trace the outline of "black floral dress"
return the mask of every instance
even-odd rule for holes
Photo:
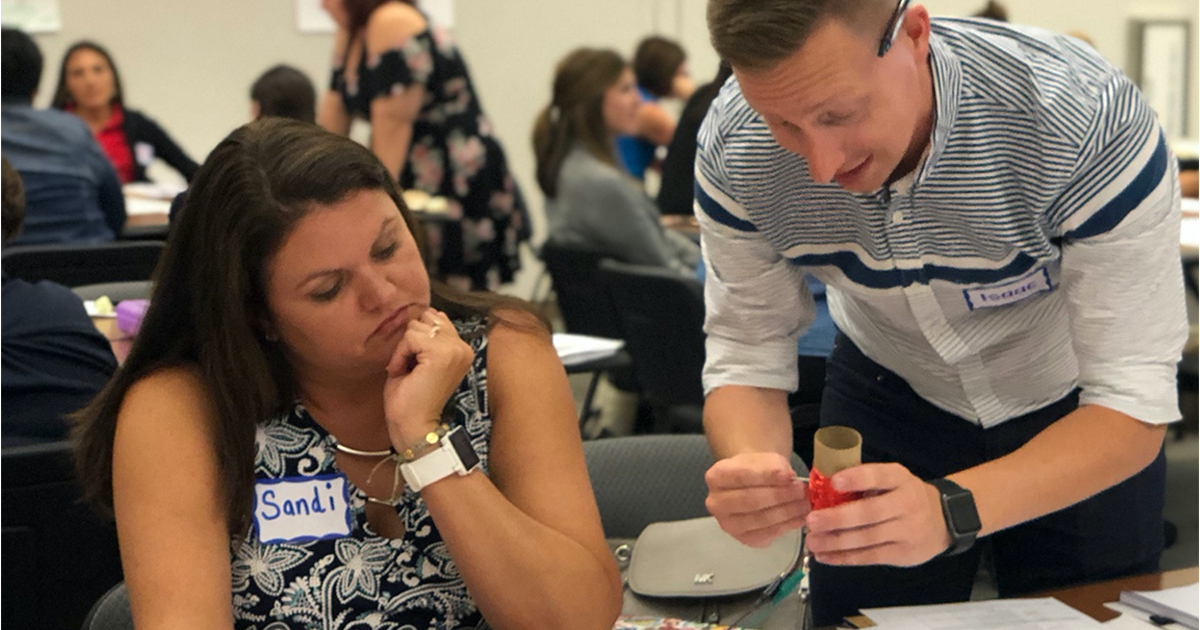
[[[430,224],[427,235],[436,273],[442,277],[456,275],[469,277],[474,289],[488,289],[510,280],[519,268],[518,243],[530,237],[523,199],[508,169],[505,155],[482,111],[463,59],[446,30],[431,24],[428,29],[408,39],[402,46],[368,57],[364,48],[355,79],[348,81],[342,67],[334,68],[330,88],[341,95],[347,113],[370,121],[370,102],[377,97],[401,92],[409,86],[419,85],[425,88],[425,98],[414,124],[408,158],[399,177],[400,186],[448,199],[447,220],[439,225]]]
[[[245,537],[231,549],[233,610],[236,630],[479,630],[487,628],[419,494],[406,487],[395,510],[405,524],[404,536],[394,539],[377,536],[365,516],[366,494],[348,482],[335,464],[336,440],[313,419],[301,404],[258,427],[256,439],[254,523]],[[487,405],[486,322],[479,319],[455,325],[476,353],[472,367],[451,399],[452,425],[464,427],[487,475],[492,424]],[[296,530],[282,536],[270,527],[275,517],[302,507],[306,512],[327,504],[341,531]],[[284,485],[300,486],[302,501],[284,501]],[[336,496],[326,490],[335,482]]]

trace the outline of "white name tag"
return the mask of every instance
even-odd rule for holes
[[[304,542],[321,539],[345,537],[351,533],[351,516],[348,503],[348,490],[345,476],[341,474],[329,474],[310,477],[288,477],[281,479],[257,481],[255,485],[254,520],[261,543]]]
[[[1053,289],[1047,269],[1043,267],[1035,270],[1018,279],[995,285],[962,290],[969,309],[985,308],[1001,306],[1020,301],[1038,293],[1050,291]]]

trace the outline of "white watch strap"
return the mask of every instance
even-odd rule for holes
[[[420,457],[414,461],[401,465],[401,471],[407,484],[413,491],[418,491],[427,486],[454,473],[461,467],[457,455],[449,444],[443,443],[436,449]]]
[[[413,461],[401,465],[400,469],[408,486],[414,491],[418,492],[425,487],[452,474],[466,475],[479,465],[479,460],[465,434],[459,426],[440,439],[439,447]],[[455,439],[459,441],[464,454],[457,452],[454,444]],[[462,461],[465,456],[470,463]]]

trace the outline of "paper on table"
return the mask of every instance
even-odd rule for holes
[[[592,336],[563,333],[555,333],[552,337],[553,344],[560,359],[564,365],[571,365],[609,356],[613,354],[624,346],[624,341],[620,340]]]
[[[1120,602],[1144,611],[1172,619],[1181,624],[1194,629],[1198,629],[1198,617],[1200,617],[1200,583],[1155,591],[1121,591]]]
[[[1104,623],[1105,629],[1122,630],[1185,630],[1186,626],[1175,624],[1158,625],[1149,621],[1150,614],[1118,602],[1104,602],[1103,607],[1121,614],[1118,617]]]
[[[864,609],[862,613],[874,622],[877,630],[1082,630],[1103,628],[1102,624],[1059,601],[1051,598],[1036,599],[1009,599],[922,606]]]

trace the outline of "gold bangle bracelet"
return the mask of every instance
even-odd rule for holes
[[[411,462],[433,449],[439,442],[449,431],[449,426],[445,423],[440,423],[437,427],[425,434],[422,439],[416,442],[411,446],[406,449],[400,454],[406,462]]]

